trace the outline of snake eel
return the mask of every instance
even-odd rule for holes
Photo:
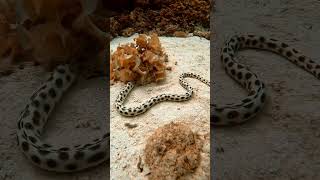
[[[193,93],[193,89],[185,80],[185,78],[189,77],[190,78],[194,78],[200,81],[209,86],[210,86],[210,82],[199,75],[192,73],[182,73],[179,78],[179,82],[180,84],[187,92],[183,94],[161,94],[153,97],[147,100],[141,104],[135,107],[127,107],[123,104],[128,95],[134,87],[135,86],[134,82],[128,82],[126,85],[120,92],[116,99],[115,107],[120,114],[124,116],[137,116],[144,113],[149,109],[154,106],[154,105],[164,101],[177,101],[175,102],[185,101],[189,100],[192,97]]]
[[[220,59],[227,74],[244,88],[248,91],[248,96],[243,99],[239,102],[227,105],[218,105],[212,102],[211,111],[211,116],[210,120],[212,125],[220,126],[240,124],[243,123],[256,116],[263,107],[266,99],[266,92],[265,85],[262,80],[246,66],[236,61],[234,58],[236,52],[242,49],[258,49],[272,52],[282,56],[313,75],[320,80],[320,65],[304,55],[294,48],[285,43],[275,39],[256,35],[236,35],[227,40],[221,51]]]
[[[74,145],[66,147],[57,147],[42,141],[41,136],[48,119],[52,111],[63,95],[73,83],[78,74],[72,71],[69,65],[59,65],[54,71],[50,77],[38,90],[34,92],[21,114],[17,124],[18,125],[17,136],[18,146],[26,157],[35,165],[45,170],[60,172],[72,172],[81,170],[98,165],[108,159],[109,155],[110,134],[108,133],[104,134],[101,138],[94,139],[93,141],[86,144]]]

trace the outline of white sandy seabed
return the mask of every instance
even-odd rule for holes
[[[124,84],[119,82],[110,87],[110,113],[111,121],[110,125],[111,137],[110,149],[111,179],[147,179],[148,169],[144,163],[144,158],[143,153],[146,143],[147,138],[159,127],[172,122],[183,122],[188,124],[193,131],[201,135],[204,140],[204,145],[201,154],[201,162],[200,166],[195,173],[185,178],[188,179],[209,179],[210,173],[210,125],[209,121],[210,117],[210,88],[206,85],[195,79],[188,78],[187,80],[191,86],[195,89],[193,96],[189,101],[181,102],[163,102],[156,105],[142,115],[135,117],[122,117],[116,110],[113,103]],[[186,38],[166,37],[159,37],[161,44],[168,56],[169,61],[167,66],[173,67],[171,71],[167,71],[167,75],[166,80],[158,84],[154,83],[147,85],[134,88],[127,99],[126,106],[135,106],[156,95],[163,93],[183,93],[186,91],[180,85],[178,79],[179,75],[184,72],[193,72],[202,76],[208,80],[210,76],[210,40],[194,36]],[[111,52],[114,52],[119,45],[132,42],[137,35],[128,38],[120,37],[113,40],[110,45]],[[134,128],[129,128],[124,124],[129,123],[137,126]],[[138,164],[143,167],[143,172],[138,168]]]

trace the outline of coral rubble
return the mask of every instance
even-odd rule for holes
[[[204,38],[209,38],[210,14],[211,0],[141,0],[134,0],[134,6],[135,8],[127,13],[122,13],[119,15],[112,17],[110,22],[111,28],[110,32],[113,37],[120,36],[131,36],[134,32],[139,33],[144,33],[155,32],[160,35],[175,35],[175,31],[182,31],[188,33],[192,33],[200,30],[207,33],[197,34],[206,37]]]

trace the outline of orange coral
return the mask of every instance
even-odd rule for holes
[[[23,0],[19,1],[3,0],[0,4],[0,36],[1,40],[0,45],[0,72],[7,72],[12,70],[16,57],[22,54],[32,58],[35,64],[39,64],[49,70],[60,64],[73,62],[80,63],[84,63],[84,59],[88,59],[92,64],[100,64],[100,62],[94,62],[103,59],[105,63],[105,58],[97,55],[106,48],[107,34],[101,29],[106,30],[106,18],[95,14],[96,10],[102,11],[103,7],[99,6],[100,0],[71,0],[67,1],[61,0]],[[13,25],[18,22],[17,26]],[[91,58],[96,57],[100,59]]]
[[[57,60],[61,62],[66,62],[72,58],[76,59],[76,55],[84,51],[84,49],[90,47],[86,44],[98,44],[91,39],[97,39],[100,45],[100,50],[103,49],[103,44],[105,44],[106,38],[106,34],[97,27],[91,20],[88,15],[96,8],[96,4],[99,0],[95,0],[90,2],[86,0],[72,0],[68,1],[58,0],[53,0],[49,1],[45,0],[23,0],[20,5],[20,20],[26,29],[24,32],[24,36],[28,36],[28,40],[32,45],[37,62],[41,62],[41,64],[55,65]],[[29,22],[29,26],[25,25]],[[88,53],[88,49],[86,49],[86,53]]]
[[[127,44],[119,46],[115,52],[111,55],[110,64],[110,80],[119,80],[123,82],[134,81],[140,84],[144,84],[152,82],[156,82],[160,81],[164,79],[166,74],[165,72],[166,68],[165,62],[167,61],[167,55],[163,51],[157,34],[153,34],[148,38],[145,34],[141,34],[135,39],[135,43]]]
[[[6,17],[4,16],[6,15],[0,14],[0,36],[7,35],[5,34],[9,33],[10,29],[10,25]]]
[[[22,50],[18,42],[18,39],[16,35],[12,30],[10,27],[10,24],[8,18],[5,14],[0,14],[0,74],[2,75],[6,74],[10,74],[13,70],[14,65],[13,65],[16,60],[16,57],[22,54]]]

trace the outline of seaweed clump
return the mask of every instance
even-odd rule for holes
[[[153,135],[148,138],[146,147],[145,148],[145,161],[148,166],[150,170],[150,174],[149,179],[151,180],[155,179],[159,180],[172,179],[182,179],[189,174],[194,173],[199,166],[200,165],[201,157],[200,153],[203,145],[203,143],[197,134],[193,132],[190,127],[182,123],[173,123],[173,122],[155,130]]]
[[[134,81],[139,84],[145,84],[153,82],[158,82],[165,79],[166,73],[166,63],[168,58],[162,49],[158,35],[154,33],[149,38],[146,34],[141,34],[135,39],[135,43],[131,43],[119,46],[115,52],[111,54],[110,63],[110,78],[113,82],[118,80],[123,82]]]

